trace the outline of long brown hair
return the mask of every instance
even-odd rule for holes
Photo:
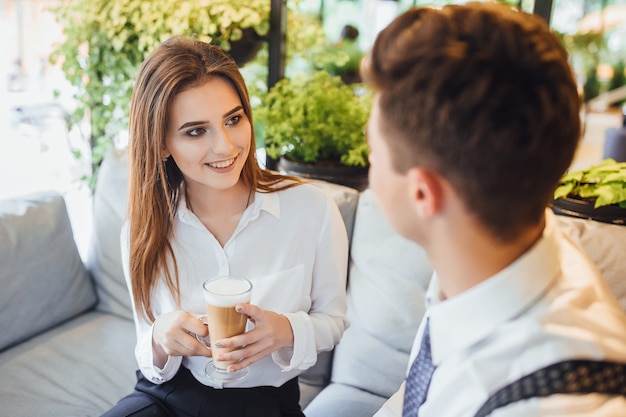
[[[131,99],[129,121],[129,196],[128,217],[130,229],[130,247],[129,266],[133,297],[138,314],[154,321],[151,305],[151,296],[162,272],[165,283],[179,305],[180,301],[178,270],[176,261],[169,239],[173,231],[174,215],[185,186],[182,173],[171,158],[163,160],[170,102],[177,93],[202,84],[212,77],[218,76],[228,80],[237,92],[252,128],[250,151],[241,174],[242,182],[259,192],[272,192],[298,185],[297,179],[280,175],[260,168],[257,162],[253,123],[248,93],[242,76],[235,62],[218,47],[193,39],[176,36],[159,45],[145,60],[139,70]],[[291,180],[283,182],[287,177]]]

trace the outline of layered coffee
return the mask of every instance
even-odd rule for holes
[[[237,312],[235,308],[237,304],[246,303],[250,302],[252,284],[248,280],[242,279],[223,277],[205,282],[204,287],[204,295],[206,307],[206,314],[210,340],[214,341],[231,337],[244,333],[247,321],[247,316]],[[219,353],[229,352],[233,350],[232,348],[217,348],[214,343],[211,343],[212,354],[213,358],[213,364],[219,369],[225,370],[233,361],[217,361],[216,359]]]

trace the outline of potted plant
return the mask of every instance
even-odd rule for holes
[[[317,70],[309,77],[303,76],[283,79],[270,89],[255,113],[255,120],[261,124],[266,151],[269,157],[278,160],[278,168],[288,173],[305,177],[323,179],[363,190],[367,185],[368,159],[368,147],[364,132],[371,105],[371,92],[361,85],[347,85],[337,76],[333,76],[323,70]]]
[[[552,206],[553,210],[558,213],[575,217],[588,218],[604,222],[619,224],[626,224],[626,162],[617,162],[611,158],[607,158],[599,163],[586,169],[570,172],[564,175],[555,191]]]
[[[332,44],[327,44],[322,52],[315,54],[312,58],[313,64],[316,69],[323,69],[332,74],[340,76],[344,83],[348,84],[361,82],[359,71],[360,62],[364,54],[358,43],[359,30],[354,26],[350,25],[345,25],[342,29],[340,39],[336,42]]]
[[[137,70],[147,55],[161,42],[175,34],[194,36],[201,40],[217,44],[227,51],[238,51],[237,41],[249,42],[242,52],[246,54],[252,49],[258,49],[259,41],[263,41],[269,30],[270,0],[190,0],[180,1],[158,0],[77,0],[65,1],[52,9],[64,32],[65,39],[51,55],[52,64],[59,63],[68,81],[75,89],[76,111],[71,115],[74,123],[88,121],[92,164],[94,174],[89,180],[93,187],[98,167],[103,157],[117,142],[122,150],[125,146],[124,134],[127,130],[129,102]],[[293,34],[288,37],[287,50],[304,51],[303,45],[319,43],[323,32],[321,25],[304,17],[296,11],[301,0],[289,0],[286,29]]]

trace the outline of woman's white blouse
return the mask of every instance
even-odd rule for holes
[[[250,373],[241,381],[223,384],[227,387],[279,386],[315,364],[318,352],[330,350],[337,344],[348,324],[346,318],[346,282],[348,255],[348,241],[345,226],[335,202],[321,190],[312,185],[306,184],[273,193],[256,192],[254,202],[246,210],[232,236],[223,248],[182,200],[178,208],[171,242],[179,270],[181,305],[177,307],[175,301],[163,283],[159,284],[154,293],[152,304],[155,317],[173,310],[182,310],[201,315],[206,314],[201,285],[208,278],[219,275],[238,276],[248,278],[253,283],[252,304],[285,315],[290,321],[294,336],[294,348],[279,350],[250,366]],[[157,384],[172,379],[181,365],[187,367],[200,382],[217,388],[221,387],[204,376],[207,357],[170,357],[162,370],[153,365],[152,324],[137,314],[133,304],[137,338],[135,353],[140,370],[147,379]],[[121,235],[124,273],[130,292],[129,261],[129,228],[126,222]]]

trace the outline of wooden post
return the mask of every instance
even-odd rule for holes
[[[536,0],[534,4],[533,10],[533,14],[539,15],[544,18],[550,26],[553,4],[553,0]]]
[[[287,15],[286,4],[286,0],[271,0],[270,23],[270,29],[268,39],[268,50],[269,54],[268,61],[268,89],[275,85],[280,79],[284,77],[285,65],[286,33],[286,19]]]

